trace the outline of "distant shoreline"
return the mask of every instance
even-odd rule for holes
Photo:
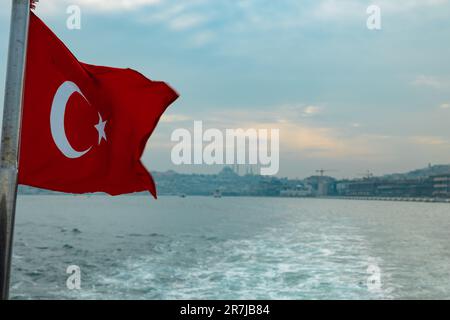
[[[401,202],[409,202],[432,203],[441,203],[450,204],[450,199],[436,198],[391,197],[359,197],[337,196],[326,196],[304,197],[273,196],[230,195],[222,195],[222,198],[263,198],[286,199],[299,199],[304,200],[304,199],[327,200],[344,200],[367,201]],[[53,193],[20,193],[19,196],[62,196],[85,197],[107,196],[112,197],[106,194],[79,194]],[[157,197],[174,197],[182,199],[185,198],[197,197],[208,198],[214,198],[213,195],[186,195],[182,197],[178,195],[162,194]],[[122,195],[116,197],[133,197],[150,196],[149,194],[141,193],[136,193],[134,194]]]
[[[416,197],[418,198],[410,197],[356,197],[336,196],[332,196],[328,197],[314,197],[317,199],[331,199],[344,200],[375,201],[385,201],[394,202],[412,202],[433,203],[446,203],[450,204],[450,199],[436,198],[424,198]]]

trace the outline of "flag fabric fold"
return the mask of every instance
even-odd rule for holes
[[[19,183],[46,189],[71,193],[105,192],[112,195],[130,193],[148,190],[156,198],[156,188],[153,179],[140,160],[149,138],[166,108],[178,98],[178,94],[164,82],[152,81],[134,70],[97,66],[80,62],[38,17],[31,12],[27,56],[25,88],[21,135],[19,166]]]

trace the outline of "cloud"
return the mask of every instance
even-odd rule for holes
[[[288,154],[292,157],[330,159],[349,159],[353,158],[365,159],[368,157],[374,159],[378,156],[383,155],[383,150],[390,141],[391,137],[366,134],[349,135],[343,129],[335,127],[314,126],[306,124],[291,122],[283,123],[271,122],[263,123],[255,123],[249,122],[239,124],[244,128],[269,129],[279,129],[280,135],[280,149],[282,154]]]
[[[252,119],[253,122],[270,123],[268,122],[277,123],[287,123],[299,121],[307,121],[307,118],[313,118],[312,115],[318,114],[323,108],[304,104],[284,104],[282,105],[278,105],[261,108],[256,112],[252,111],[252,108],[244,106],[228,111],[209,112],[207,120],[214,123],[219,123],[230,126],[235,124],[236,119],[244,120],[242,119]],[[198,119],[206,118],[202,115],[198,115]]]
[[[384,9],[392,13],[396,13],[405,11],[409,10],[418,9],[423,7],[427,7],[440,6],[448,4],[450,0],[398,0],[394,1],[390,0],[381,0],[376,4]]]
[[[298,29],[309,24],[323,23],[323,20],[344,22],[365,19],[368,4],[357,0],[317,0],[313,1],[285,0],[281,1],[265,0],[216,0],[212,1],[202,0],[83,0],[61,0],[57,1],[43,0],[38,6],[38,13],[55,14],[60,14],[64,12],[68,5],[79,5],[84,10],[102,13],[115,13],[119,14],[124,11],[135,11],[135,19],[143,23],[158,23],[166,26],[173,31],[185,30],[206,25],[206,22],[213,22],[207,26],[213,28],[215,33],[221,32],[228,33],[232,31],[242,33],[246,33],[256,30]],[[382,12],[397,12],[416,9],[427,6],[437,6],[448,4],[450,0],[399,0],[395,1],[379,0],[376,4],[382,8]]]
[[[37,5],[37,12],[41,12],[49,14],[63,11],[65,13],[65,8],[69,5],[78,5],[82,9],[105,12],[112,12],[116,11],[119,12],[123,10],[136,10],[146,6],[152,6],[161,3],[162,0],[63,0],[57,1],[41,0]]]
[[[438,135],[405,135],[400,133],[387,135],[383,133],[355,130],[361,128],[361,123],[332,123],[320,121],[316,121],[313,117],[304,115],[316,115],[323,111],[323,107],[298,104],[300,105],[281,105],[262,109],[256,113],[250,108],[243,107],[233,110],[210,112],[206,115],[193,116],[191,122],[195,119],[203,121],[205,128],[232,129],[240,128],[245,129],[280,129],[280,149],[284,157],[302,159],[324,159],[340,161],[366,161],[370,158],[374,162],[404,161],[404,153],[414,150],[424,150],[436,152],[442,152],[443,148],[447,148],[450,144],[446,138]],[[193,125],[187,121],[184,125],[189,128]]]
[[[309,116],[313,116],[318,114],[322,112],[322,107],[315,106],[313,105],[309,105],[303,109],[303,116],[307,117]]]
[[[163,114],[163,115],[161,118],[161,122],[169,123],[173,123],[190,121],[193,119],[189,116],[181,114]]]
[[[339,19],[353,17],[357,17],[365,14],[366,8],[367,7],[357,1],[351,0],[345,0],[341,1],[335,0],[323,0],[325,1],[320,1],[313,11],[313,16],[320,19]]]
[[[216,38],[216,34],[214,32],[210,31],[200,31],[192,36],[188,39],[189,43],[192,47],[201,47],[211,42]]]
[[[317,5],[313,10],[313,16],[320,19],[333,20],[341,20],[358,19],[366,17],[366,10],[370,3],[362,3],[358,0],[324,0],[320,1],[317,1]],[[395,14],[407,11],[414,10],[424,7],[437,6],[445,5],[449,3],[449,0],[398,0],[394,1],[390,0],[377,0],[374,4],[380,7],[382,13]]]
[[[442,109],[450,109],[450,103],[444,103],[440,105],[439,108]]]
[[[188,29],[199,26],[208,20],[206,16],[198,14],[186,14],[175,17],[170,21],[169,22],[169,27],[173,30],[178,31]]]
[[[90,7],[97,10],[101,10],[105,11],[126,9],[131,10],[139,9],[140,7],[158,4],[162,0],[78,0],[81,6]]]
[[[365,156],[374,152],[368,146],[367,142],[364,138],[358,137],[344,137],[339,129],[324,127],[314,127],[291,123],[280,126],[281,142],[287,149],[301,154],[306,157],[337,158],[344,158],[354,156]]]
[[[425,75],[419,75],[413,80],[412,84],[416,86],[427,87],[433,88],[436,89],[446,89],[450,88],[450,80],[445,78],[435,76]]]
[[[430,145],[434,146],[441,145],[445,145],[450,143],[441,137],[435,136],[417,136],[412,138],[412,141],[417,144],[426,145]]]
[[[367,135],[349,135],[339,128],[330,127],[310,124],[297,121],[303,117],[298,114],[299,109],[303,114],[306,110],[310,114],[317,114],[321,108],[315,106],[297,107],[278,106],[269,111],[255,113],[246,108],[241,108],[243,110],[209,113],[207,117],[204,116],[197,119],[203,121],[204,128],[217,128],[221,130],[242,128],[243,129],[280,129],[280,136],[281,152],[284,153],[300,155],[305,158],[314,158],[318,157],[330,159],[334,158],[359,157],[372,156],[375,151],[371,146],[382,141],[383,144],[386,140],[375,135],[371,136]],[[297,111],[297,116],[288,116],[285,114],[286,110],[294,113]],[[187,128],[192,127],[192,124],[187,123]]]

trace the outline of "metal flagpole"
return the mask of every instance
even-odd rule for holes
[[[22,106],[23,100],[24,76],[26,57],[26,51],[28,36],[28,30],[30,10],[30,0],[12,0],[12,11],[7,70],[5,92],[2,135],[1,143],[0,162],[0,300],[6,300],[9,296],[9,286],[12,252],[15,211],[17,191],[18,156]]]

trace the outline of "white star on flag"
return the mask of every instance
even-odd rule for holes
[[[99,117],[99,123],[94,126],[97,129],[98,133],[98,145],[100,145],[102,139],[104,139],[106,142],[107,140],[106,134],[105,131],[106,122],[108,121],[103,121],[102,117],[101,117],[100,113],[98,113]]]

